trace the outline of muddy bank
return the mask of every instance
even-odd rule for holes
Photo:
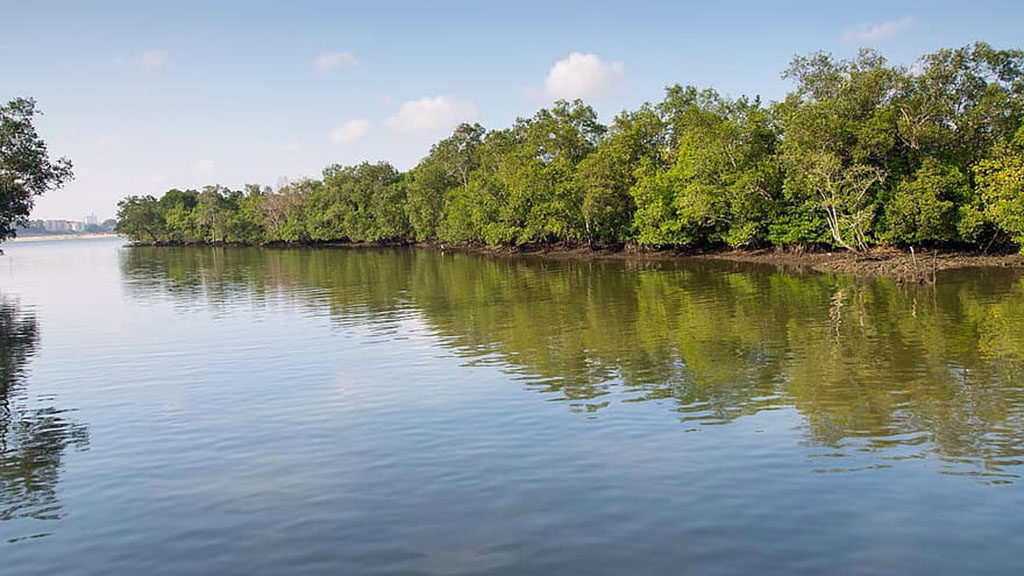
[[[557,259],[606,259],[673,260],[692,259],[715,260],[773,265],[793,272],[806,273],[810,272],[842,274],[860,277],[889,277],[901,282],[925,283],[932,282],[937,274],[945,270],[976,267],[1004,267],[1024,269],[1024,255],[1017,253],[985,254],[961,251],[925,250],[906,251],[894,248],[875,248],[865,252],[800,250],[776,248],[756,249],[729,249],[692,251],[680,250],[649,250],[630,247],[619,249],[594,249],[587,247],[548,246],[519,248],[497,247],[449,247],[430,245],[434,249],[442,249],[490,255],[513,256],[521,255]]]
[[[583,245],[490,246],[458,245],[435,243],[392,242],[375,244],[336,242],[303,242],[299,243],[274,243],[263,246],[268,249],[304,248],[366,249],[371,248],[408,248],[447,252],[458,252],[499,257],[533,257],[564,260],[611,259],[651,261],[697,259],[767,264],[798,273],[832,273],[863,277],[889,277],[901,282],[927,283],[932,281],[939,272],[952,269],[976,267],[1004,267],[1024,269],[1024,255],[1017,253],[984,254],[973,252],[924,249],[912,252],[893,248],[874,248],[865,252],[810,250],[783,248],[747,249],[657,250],[632,246],[616,248],[594,248]],[[213,243],[201,244],[159,243],[135,243],[130,246],[231,246],[236,244]]]
[[[1018,253],[996,254],[985,254],[959,251],[921,250],[912,252],[891,248],[877,248],[861,253],[844,251],[826,252],[813,252],[772,249],[711,252],[692,256],[698,258],[773,264],[781,267],[866,277],[890,277],[902,282],[930,283],[939,272],[953,269],[979,267],[1007,267],[1024,269],[1024,255]]]

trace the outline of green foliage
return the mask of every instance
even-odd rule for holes
[[[667,110],[666,124],[672,126],[672,138],[675,142],[675,161],[667,169],[657,170],[647,166],[634,189],[637,214],[638,241],[642,244],[726,243],[735,246],[755,244],[765,241],[767,226],[777,201],[781,181],[774,156],[779,134],[758,100],[727,101],[713,91],[698,92],[693,88],[682,89],[677,86],[669,89],[661,110]]]
[[[599,138],[605,131],[605,127],[598,123],[595,111],[578,100],[574,102],[558,101],[552,109],[542,109],[529,119],[518,121],[505,145],[505,154],[493,159],[499,180],[497,193],[505,198],[511,209],[498,217],[511,227],[511,243],[520,244],[581,240],[584,220],[581,208],[582,200],[575,178],[576,166],[593,151]]]
[[[889,237],[894,241],[906,244],[933,242],[956,241],[958,237],[957,207],[967,195],[968,187],[967,179],[956,167],[942,164],[934,158],[927,158],[914,177],[903,181],[897,186],[892,199],[886,206],[889,228]]]
[[[608,128],[600,123],[594,110],[580,101],[561,101],[503,129],[488,131],[478,124],[462,124],[405,174],[385,162],[326,167],[320,180],[302,180],[273,190],[250,185],[240,192],[217,186],[197,190],[170,190],[160,199],[133,196],[120,203],[118,230],[135,241],[160,243],[421,242],[509,246],[561,244],[599,246],[644,245],[649,247],[815,245],[860,250],[879,244],[983,244],[1002,238],[1024,245],[1021,135],[1024,112],[1024,52],[979,44],[927,54],[912,67],[890,65],[874,51],[862,50],[854,59],[840,60],[822,52],[795,58],[783,75],[796,85],[783,101],[764,106],[759,98],[729,98],[690,86],[670,85],[661,102],[620,113]]]
[[[991,222],[1007,235],[1024,251],[1024,127],[1018,131],[1014,144],[1000,151],[997,157],[982,162],[975,168],[981,200],[984,206],[985,214]]]
[[[48,191],[59,188],[73,177],[71,162],[64,157],[54,162],[50,161],[46,144],[38,135],[33,124],[34,115],[39,114],[32,99],[17,98],[0,107],[0,240],[14,236],[16,225],[26,225],[36,197]]]
[[[887,66],[883,58],[868,50],[862,50],[855,60],[837,61],[824,53],[795,59],[783,76],[797,81],[797,90],[776,108],[785,133],[781,149],[781,160],[786,170],[785,183],[789,198],[794,204],[814,207],[829,233],[829,240],[833,245],[850,249],[863,249],[871,242],[875,219],[877,194],[889,175],[895,142],[895,116],[892,105],[899,72]]]
[[[115,229],[118,233],[126,236],[133,240],[154,243],[162,241],[166,238],[166,217],[157,200],[152,196],[130,196],[118,202],[117,220],[118,222]]]
[[[323,184],[312,195],[306,209],[309,235],[313,241],[329,241],[372,242],[402,240],[408,236],[408,220],[403,207],[405,203],[405,186],[400,181],[400,174],[389,164],[383,162],[375,164],[363,163],[357,166],[347,167],[336,165],[324,169]]]
[[[482,142],[486,130],[478,124],[461,124],[456,129],[453,135],[435,145],[428,156],[412,171],[411,179],[407,186],[407,200],[405,208],[415,240],[424,241],[437,237],[439,225],[444,209],[445,197],[449,190],[461,188],[464,193],[469,187],[470,175],[478,164],[476,151]]]
[[[579,163],[574,182],[582,198],[582,212],[586,238],[590,244],[621,244],[630,241],[636,204],[630,192],[636,183],[638,173],[643,165],[658,162],[667,149],[665,125],[660,115],[650,106],[645,104],[637,112],[624,112],[617,117],[607,135],[599,141],[597,148]]]

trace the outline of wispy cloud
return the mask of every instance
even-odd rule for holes
[[[623,62],[606,62],[595,54],[575,52],[555,63],[548,73],[544,85],[544,91],[549,97],[569,99],[599,96],[619,88],[624,84],[625,71]]]
[[[359,62],[356,56],[351,52],[329,52],[319,55],[314,63],[315,69],[320,72],[325,72],[340,68],[353,68],[358,66]]]
[[[365,119],[355,119],[344,123],[334,128],[329,135],[331,141],[337,143],[343,143],[352,142],[363,138],[370,134],[372,130],[372,126],[371,122]]]
[[[133,60],[135,64],[145,71],[155,71],[161,69],[166,63],[168,55],[166,51],[158,50],[150,50],[137,55]]]
[[[852,28],[845,30],[842,36],[843,42],[852,43],[870,44],[894,37],[911,27],[913,24],[913,19],[909,16],[902,19],[894,21],[888,21],[876,24],[865,25],[857,28]]]
[[[385,122],[388,128],[396,132],[411,132],[440,131],[453,128],[461,122],[471,121],[476,118],[476,108],[472,102],[460,100],[446,95],[439,95],[405,102],[399,108],[395,115],[388,118]]]

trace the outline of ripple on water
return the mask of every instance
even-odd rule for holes
[[[4,389],[0,499],[5,568],[15,573],[615,574],[714,573],[1013,573],[1024,544],[1024,494],[1018,489],[1024,454],[1024,282],[1012,273],[948,274],[935,287],[907,287],[828,276],[788,276],[766,268],[696,262],[564,262],[476,257],[407,250],[123,249],[110,243],[10,248],[17,264],[4,285]],[[78,283],[53,283],[55,266]]]

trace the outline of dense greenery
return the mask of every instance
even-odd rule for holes
[[[72,178],[71,163],[65,157],[54,162],[50,161],[46,144],[38,135],[33,124],[34,115],[39,114],[32,99],[18,98],[0,106],[0,240],[15,236],[15,226],[25,226],[35,198],[47,191],[58,188]]]
[[[661,102],[621,113],[608,127],[599,123],[594,110],[580,101],[558,103],[504,129],[488,131],[478,125],[461,125],[406,174],[385,163],[327,167],[321,180],[301,181],[273,190],[250,185],[242,192],[214,186],[198,191],[169,190],[162,198],[132,196],[119,203],[119,231],[136,241],[157,243],[382,242],[424,241],[515,246],[558,243],[615,246],[630,244],[650,247],[707,246],[824,245],[859,250],[878,244],[988,245],[1024,244],[1024,50],[998,50],[982,43],[928,54],[911,67],[890,65],[874,51],[864,50],[853,60],[839,60],[824,52],[795,58],[783,75],[796,85],[783,101],[767,104],[756,98],[729,99],[713,91],[672,85]]]

